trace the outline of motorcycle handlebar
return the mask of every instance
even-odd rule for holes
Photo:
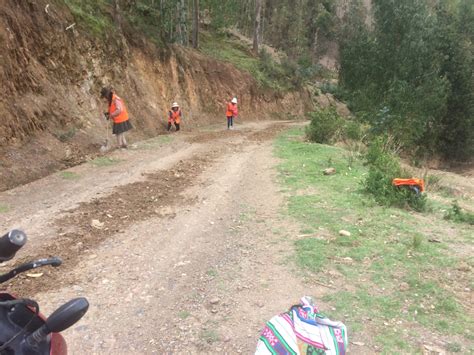
[[[10,271],[6,274],[0,275],[0,284],[5,282],[13,278],[19,274],[27,271],[41,267],[46,266],[58,267],[62,264],[62,260],[57,257],[51,257],[53,258],[41,259],[24,264],[23,264]]]
[[[18,250],[26,244],[27,240],[27,236],[23,231],[19,230],[13,230],[0,238],[0,263],[12,259],[15,255]]]

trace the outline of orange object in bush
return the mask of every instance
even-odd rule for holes
[[[415,178],[408,179],[395,178],[392,182],[393,185],[398,187],[399,186],[414,186],[419,188],[421,193],[422,192],[426,191],[425,190],[424,180]]]

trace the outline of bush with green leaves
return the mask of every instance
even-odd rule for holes
[[[333,107],[310,113],[309,115],[311,122],[306,131],[307,136],[310,141],[322,144],[330,144],[337,140],[341,135],[344,129],[344,120],[336,111]]]
[[[474,225],[474,214],[470,212],[466,211],[463,210],[455,200],[452,205],[451,209],[448,210],[445,215],[445,219],[453,221],[459,223],[466,223],[472,225]]]
[[[379,204],[388,206],[409,207],[418,211],[423,211],[426,207],[426,195],[416,193],[410,188],[393,186],[392,182],[394,178],[399,178],[410,177],[402,168],[397,155],[393,152],[392,145],[388,139],[384,137],[378,137],[369,145],[366,160],[369,170],[366,178],[363,183],[365,191],[372,195]]]
[[[360,123],[356,121],[352,120],[347,120],[344,127],[344,134],[345,138],[346,138],[353,141],[362,141],[365,135],[365,127]]]

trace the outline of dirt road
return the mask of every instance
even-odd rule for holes
[[[305,294],[320,298],[326,290],[297,274],[290,260],[293,241],[299,230],[297,224],[280,213],[285,199],[276,182],[276,161],[272,154],[272,138],[293,124],[286,122],[268,122],[241,126],[235,131],[213,131],[177,134],[140,143],[130,150],[113,152],[108,157],[0,194],[0,202],[11,209],[2,215],[0,231],[19,226],[28,232],[30,239],[29,246],[18,255],[20,259],[51,255],[63,256],[64,264],[59,270],[42,270],[45,275],[36,279],[23,277],[8,286],[19,293],[37,298],[47,314],[64,301],[75,296],[86,296],[91,304],[90,311],[81,322],[65,333],[72,354],[193,353],[252,353],[262,326],[267,319],[287,308]]]

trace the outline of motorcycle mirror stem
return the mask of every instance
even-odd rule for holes
[[[25,339],[22,344],[25,351],[34,351],[39,345],[42,342],[46,339],[49,334],[61,332],[70,327],[80,320],[88,310],[89,306],[87,299],[82,297],[71,300],[59,308],[49,316],[44,325],[39,328]]]

